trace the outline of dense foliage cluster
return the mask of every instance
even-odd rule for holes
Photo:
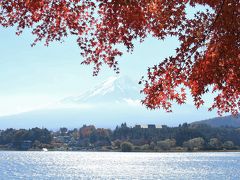
[[[119,44],[125,46],[128,51],[132,51],[134,47],[134,41],[139,39],[142,43],[146,37],[150,35],[157,39],[162,40],[169,36],[173,36],[179,39],[180,45],[176,50],[176,55],[165,59],[162,63],[148,69],[148,75],[143,92],[147,97],[142,101],[148,108],[163,108],[171,112],[172,100],[182,105],[186,100],[185,87],[189,88],[194,99],[196,107],[201,106],[204,102],[201,96],[211,90],[217,94],[212,105],[209,110],[216,108],[219,113],[228,112],[235,114],[239,111],[240,105],[240,34],[240,15],[239,11],[240,5],[239,0],[123,0],[4,0],[0,1],[0,25],[4,27],[17,26],[17,34],[21,34],[22,31],[27,28],[32,28],[32,33],[37,37],[33,44],[34,46],[38,41],[45,40],[47,46],[52,41],[61,41],[69,34],[77,36],[77,42],[81,50],[81,54],[84,58],[83,64],[95,64],[94,73],[96,75],[104,63],[113,68],[118,72],[118,69],[116,57],[122,55]],[[193,17],[188,17],[187,10],[188,7],[194,7],[199,5],[205,7],[196,12]]]
[[[52,136],[50,131],[46,129],[34,128],[28,130],[24,129],[20,129],[18,130],[10,128],[11,129],[7,129],[4,131],[0,131],[0,145],[5,145],[7,144],[11,146],[11,148],[16,149],[22,149],[22,143],[25,141],[31,141],[35,143],[34,145],[41,144],[47,144],[51,143],[52,139]]]
[[[56,150],[93,150],[116,151],[121,151],[125,152],[132,151],[168,151],[209,150],[228,150],[240,149],[240,129],[238,128],[227,127],[213,128],[207,125],[195,124],[183,124],[176,127],[170,127],[164,126],[161,128],[148,127],[150,128],[142,128],[138,126],[132,127],[128,127],[125,122],[121,126],[117,126],[114,130],[100,128],[96,128],[93,126],[84,126],[78,129],[69,130],[66,128],[60,128],[60,130],[55,132],[51,132],[46,129],[33,128],[29,130],[19,129],[21,130],[7,129],[0,132],[0,148],[24,150],[31,148],[31,150],[45,148]],[[28,142],[29,142],[29,147],[22,146]]]
[[[228,141],[232,141],[234,145],[240,146],[240,129],[235,128],[227,127],[214,128],[207,125],[201,124],[189,124],[185,123],[176,127],[169,127],[165,126],[162,128],[144,128],[132,127],[134,128],[128,127],[125,123],[118,127],[114,130],[112,138],[115,139],[122,140],[120,141],[128,140],[135,145],[139,145],[141,146],[145,144],[149,145],[149,147],[154,144],[157,146],[161,146],[161,149],[165,150],[169,150],[173,147],[186,147],[190,144],[198,143],[200,140],[201,148],[204,149],[220,149],[224,148],[223,144]],[[220,144],[217,148],[210,145],[212,141],[216,140]]]

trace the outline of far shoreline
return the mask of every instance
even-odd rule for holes
[[[4,152],[44,152],[42,153],[51,152],[98,152],[109,153],[107,152],[116,153],[212,153],[229,152],[240,152],[240,150],[212,150],[196,151],[131,151],[127,152],[119,151],[97,151],[77,150],[50,150],[46,151],[38,150],[8,150],[0,149],[0,152],[6,151]]]

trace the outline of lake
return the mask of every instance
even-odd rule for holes
[[[240,152],[194,153],[131,153],[109,152],[28,152],[0,151],[0,180],[19,179],[128,179],[144,179],[148,180],[153,179],[217,179],[240,179]]]

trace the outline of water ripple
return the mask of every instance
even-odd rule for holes
[[[144,179],[149,180],[154,179],[227,179],[240,179],[240,153],[180,153],[123,153],[101,152],[12,152],[2,151],[0,154],[0,180],[19,179],[68,179],[134,179]]]

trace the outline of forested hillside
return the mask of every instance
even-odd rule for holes
[[[129,127],[125,122],[113,130],[101,128],[97,128],[92,125],[85,125],[78,129],[77,128],[73,129],[61,128],[57,131],[50,131],[46,129],[35,128],[27,130],[25,129],[8,129],[0,131],[0,149],[9,150],[40,150],[43,148],[47,148],[50,150],[76,150],[106,151],[155,151],[153,152],[162,151],[194,151],[217,150],[236,150],[240,149],[240,128],[226,127],[213,127],[202,124],[189,124],[185,123],[180,125],[177,127],[157,126],[153,124],[149,125],[137,125],[133,127]]]
[[[213,127],[219,127],[223,126],[234,127],[240,127],[240,114],[237,116],[232,116],[218,117],[206,120],[195,122],[192,124],[205,124],[209,125]]]

